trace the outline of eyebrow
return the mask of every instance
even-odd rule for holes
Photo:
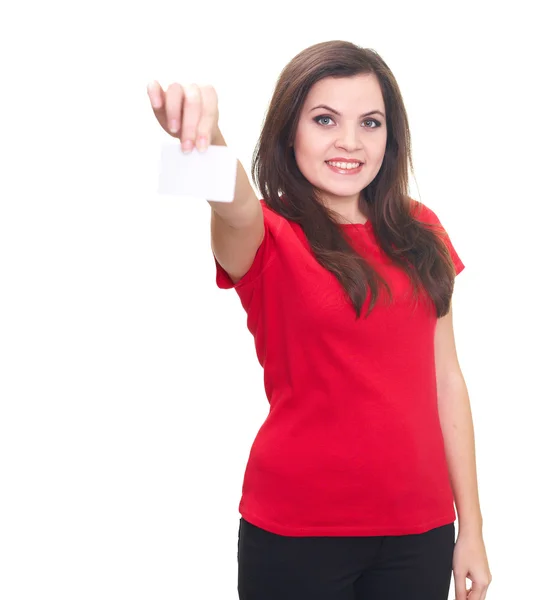
[[[340,116],[340,113],[334,109],[326,105],[318,105],[311,109],[310,108],[310,112],[319,108],[324,109],[337,115]],[[379,110],[373,110],[360,115],[360,118],[375,114],[378,114],[385,118],[385,115]]]

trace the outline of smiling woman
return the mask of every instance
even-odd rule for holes
[[[218,287],[236,290],[248,317],[247,321],[264,374],[265,391],[271,408],[251,447],[239,508],[238,585],[240,600],[365,600],[384,597],[422,600],[447,600],[454,561],[456,502],[459,510],[461,543],[457,546],[455,580],[461,595],[467,573],[473,565],[478,584],[484,585],[490,574],[478,530],[479,518],[471,419],[463,380],[458,368],[450,311],[455,277],[465,268],[435,212],[408,195],[408,167],[412,168],[408,123],[402,97],[392,72],[375,51],[335,40],[309,47],[291,60],[278,79],[252,163],[252,174],[264,198],[237,205],[235,223],[212,216],[212,233],[222,261],[234,267],[233,278],[215,256]]]

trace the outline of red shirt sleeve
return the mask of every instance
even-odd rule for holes
[[[276,240],[285,221],[285,219],[268,208],[264,200],[259,200],[262,206],[264,221],[264,238],[258,249],[253,262],[247,273],[235,284],[225,270],[219,263],[214,254],[214,258],[216,269],[216,284],[220,289],[243,288],[252,284],[256,281],[263,272],[276,257]]]
[[[456,251],[447,232],[441,223],[435,212],[422,203],[416,202],[416,207],[414,216],[420,221],[426,223],[436,225],[435,229],[448,248],[455,267],[456,275],[457,275],[464,270],[465,266]]]

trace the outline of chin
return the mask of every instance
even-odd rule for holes
[[[336,187],[328,186],[321,186],[321,188],[324,192],[333,196],[342,197],[350,197],[354,196],[362,191],[363,187],[359,185],[360,186],[356,186],[351,186]]]

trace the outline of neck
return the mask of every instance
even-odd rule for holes
[[[335,220],[339,223],[363,224],[367,222],[368,218],[360,209],[359,197],[354,199],[344,201],[342,200],[337,201],[330,199],[324,199],[323,202],[328,209],[334,213]]]

